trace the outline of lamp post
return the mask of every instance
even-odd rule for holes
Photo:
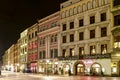
[[[46,60],[46,73],[48,76],[48,68],[49,60]]]

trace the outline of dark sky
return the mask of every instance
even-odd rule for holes
[[[40,19],[53,13],[58,11],[60,8],[60,3],[61,3],[68,0],[0,0],[0,54],[3,54],[5,50],[7,50],[12,44],[16,43],[16,42],[18,39],[21,32],[25,29],[29,27],[38,21],[36,20],[39,19]]]

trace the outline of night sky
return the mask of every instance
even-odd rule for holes
[[[5,50],[6,50],[19,39],[20,35],[20,34],[22,31],[36,23],[38,19],[40,19],[50,15],[51,14],[60,10],[60,3],[65,2],[63,1],[68,1],[66,0],[0,0],[0,54],[3,54]]]

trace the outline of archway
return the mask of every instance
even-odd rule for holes
[[[75,74],[76,75],[84,75],[85,73],[85,66],[83,62],[76,62],[74,66]]]
[[[64,64],[63,67],[63,74],[68,75],[69,73],[70,68],[71,69],[69,64]]]
[[[91,65],[91,69],[90,73],[93,75],[101,75],[102,70],[102,66],[98,63],[95,63]]]

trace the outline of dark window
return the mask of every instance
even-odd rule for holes
[[[79,27],[83,26],[84,23],[82,18],[80,21],[79,19]]]
[[[90,19],[90,24],[96,23],[95,22],[95,16],[91,16]]]
[[[80,47],[79,50],[79,56],[84,54],[84,47]]]
[[[44,49],[43,54],[43,59],[47,58],[46,57],[46,53]]]
[[[62,56],[65,57],[66,56],[65,52],[66,54],[66,49],[63,49],[62,54],[63,52]]]
[[[32,33],[32,38],[34,38],[34,33]]]
[[[54,57],[57,58],[58,56],[58,49],[54,49]]]
[[[120,5],[120,1],[118,0],[113,0],[113,6],[119,6]]]
[[[66,24],[63,24],[63,31],[67,30],[66,29]]]
[[[116,26],[120,25],[120,15],[116,15],[115,17],[114,15],[114,25]],[[119,0],[119,2],[120,2],[120,1]]]
[[[70,57],[74,55],[72,55],[72,50],[73,50],[71,47],[70,52],[70,56],[69,54]]]
[[[70,29],[73,29],[74,27],[74,22],[70,22]]]
[[[35,36],[37,36],[37,31],[35,31]]]
[[[70,36],[70,42],[73,42],[74,40],[74,35],[72,33]]]
[[[84,34],[85,33],[81,32],[79,34],[79,40],[83,40],[84,38]]]
[[[90,30],[90,38],[95,38],[95,30]]]
[[[66,43],[66,36],[63,36],[63,43]]]
[[[105,54],[107,51],[107,44],[103,44],[102,46],[101,44],[101,54]]]
[[[101,37],[103,37],[107,36],[107,31],[106,27],[102,28],[101,29]]]
[[[106,13],[102,13],[101,16],[101,21],[106,21]]]
[[[42,59],[42,52],[40,50],[39,55],[39,59]]]
[[[29,33],[29,39],[31,39],[31,35]]]
[[[50,52],[50,58],[51,58],[55,57],[53,55],[53,49],[51,49]]]

